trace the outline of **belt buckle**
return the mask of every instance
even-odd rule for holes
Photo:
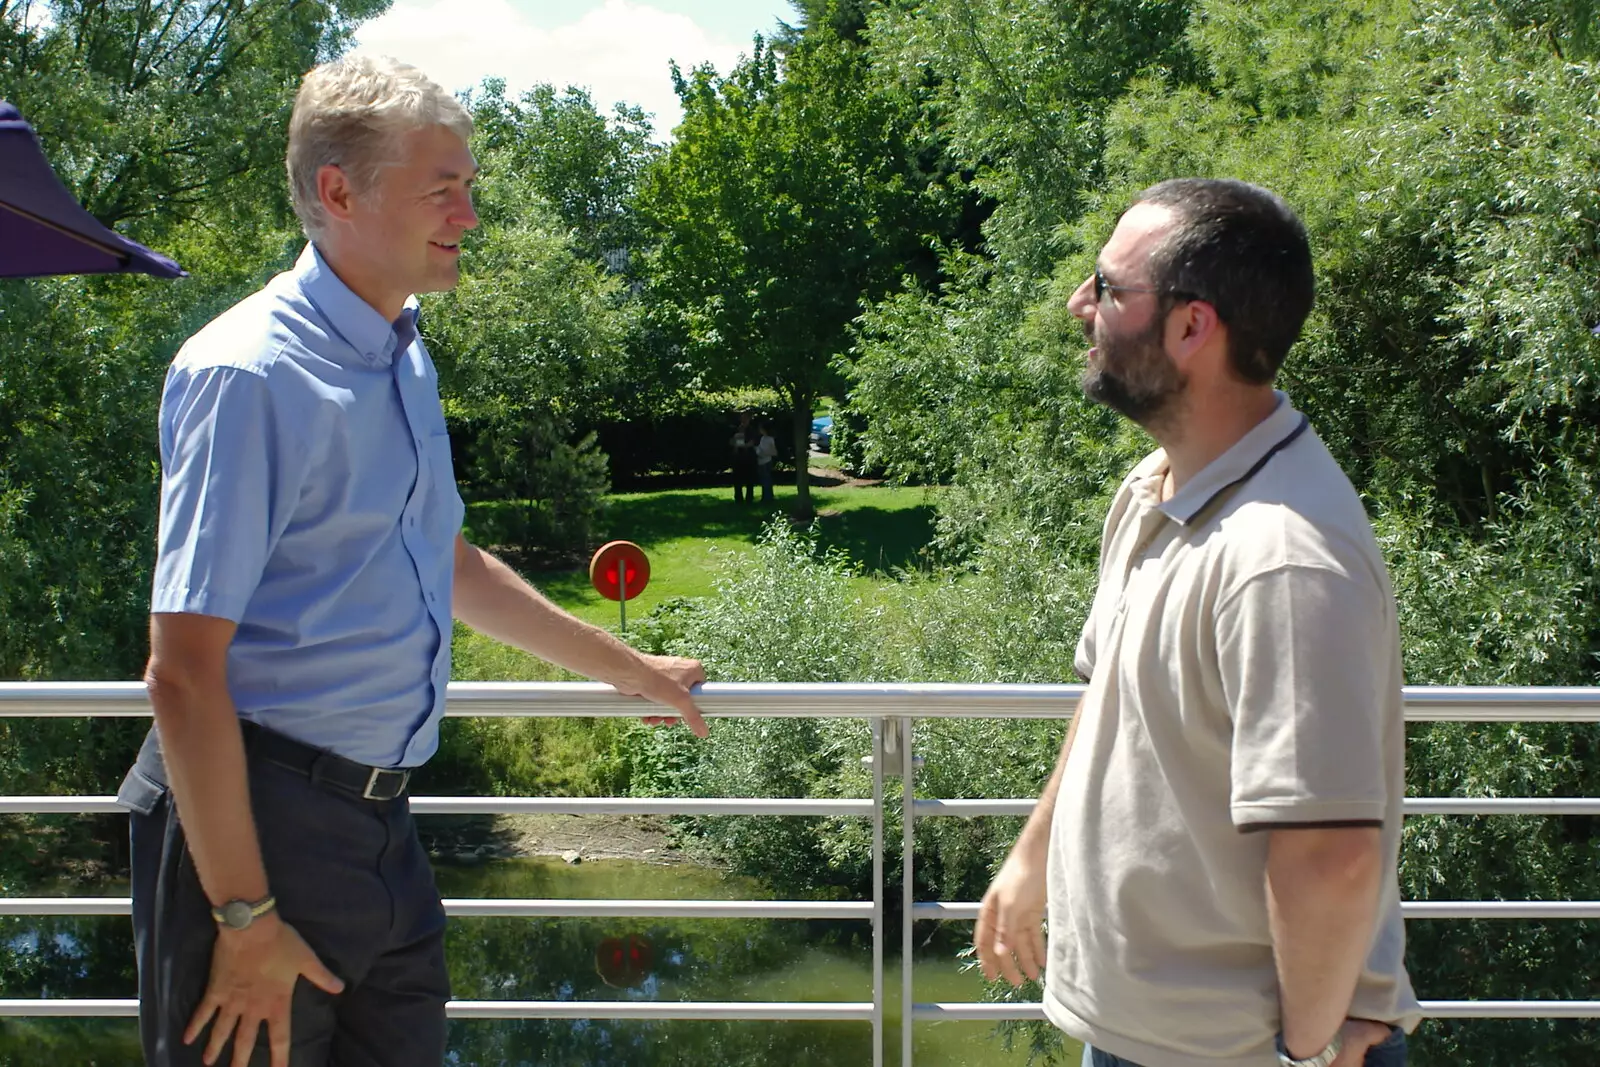
[[[362,798],[375,801],[385,801],[392,800],[404,791],[409,779],[409,770],[398,771],[381,768],[372,768],[368,781],[362,792]],[[398,787],[386,795],[378,795],[375,790],[382,776],[396,773],[400,779]]]

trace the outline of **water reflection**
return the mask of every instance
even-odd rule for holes
[[[814,1001],[863,1001],[871,999],[869,924],[863,922],[621,919],[560,920],[461,918],[450,921],[447,946],[455,995],[462,999]],[[471,1021],[453,1021],[449,1030],[450,1065],[522,1067],[858,1067],[871,1062],[871,1026],[855,1022]],[[752,899],[770,896],[756,883],[698,867],[607,861],[570,866],[554,860],[504,860],[477,867],[440,867],[439,884],[445,897]],[[135,987],[131,936],[125,918],[0,919],[0,997],[126,997]],[[71,1065],[138,1067],[136,1027],[131,1020],[0,1020],[0,1066]],[[1025,1055],[1004,1053],[983,1024],[940,1024],[918,1027],[917,1067],[1022,1066]],[[917,998],[924,1000],[974,1000],[980,987],[974,976],[958,974],[948,945],[917,961]],[[127,892],[125,887],[31,889],[35,892]],[[895,1063],[897,1013],[890,1011],[889,1063]],[[899,981],[892,967],[885,984],[897,992]],[[609,967],[617,949],[623,954],[620,970]]]

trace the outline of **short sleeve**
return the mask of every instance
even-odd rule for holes
[[[263,574],[271,547],[287,522],[302,473],[295,457],[302,449],[274,404],[266,379],[258,372],[230,367],[171,370],[161,404],[162,479],[157,549],[151,612],[203,614],[240,622]]]
[[[1094,669],[1096,649],[1094,612],[1092,605],[1090,612],[1086,618],[1076,648],[1074,660],[1074,670],[1080,680],[1086,684],[1092,679]]]
[[[1382,591],[1373,582],[1331,566],[1286,565],[1248,579],[1218,610],[1216,639],[1222,685],[1233,722],[1231,757],[1231,816],[1238,828],[1290,823],[1382,823],[1387,810],[1388,788],[1382,750],[1387,685],[1393,682],[1384,643],[1392,628]]]

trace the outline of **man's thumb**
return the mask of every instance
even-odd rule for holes
[[[301,974],[313,984],[330,994],[341,994],[346,984],[327,968],[311,949],[306,946],[307,962],[301,969]]]

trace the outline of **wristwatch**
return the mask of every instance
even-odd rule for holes
[[[220,925],[233,930],[242,930],[248,927],[257,919],[271,911],[277,906],[275,896],[268,895],[260,900],[252,902],[239,899],[230,900],[219,907],[212,907],[211,913],[215,921]]]
[[[1328,1046],[1318,1054],[1310,1058],[1298,1059],[1290,1055],[1281,1033],[1276,1036],[1276,1049],[1280,1067],[1329,1067],[1338,1057],[1342,1049],[1342,1033],[1336,1032]]]

